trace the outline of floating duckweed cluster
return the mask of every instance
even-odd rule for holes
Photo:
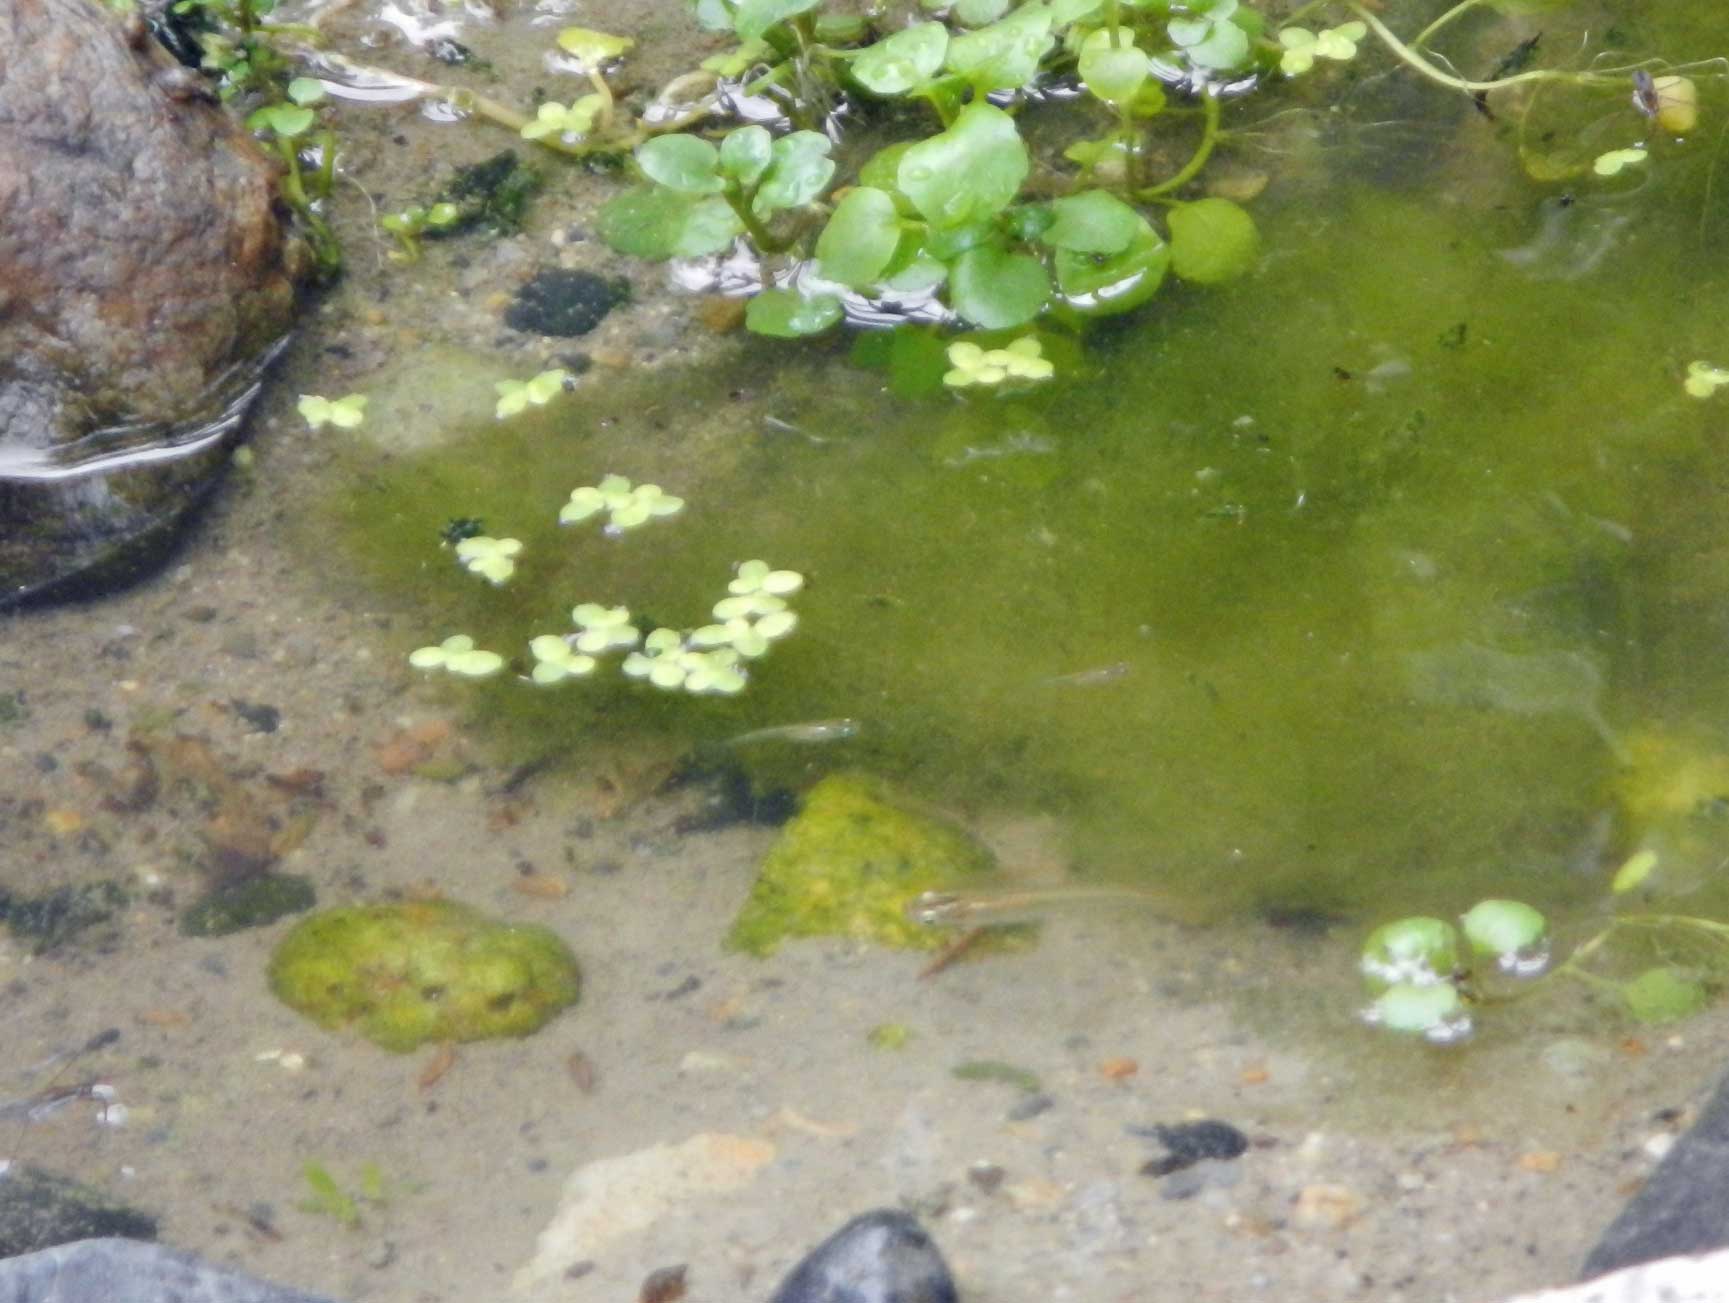
[[[558,515],[561,524],[579,523],[603,512],[607,513],[606,533],[614,536],[643,524],[651,519],[676,514],[684,507],[684,499],[666,494],[657,484],[632,485],[631,481],[619,475],[606,475],[597,485],[578,487]]]
[[[307,422],[309,429],[317,430],[328,424],[341,429],[354,429],[363,422],[367,396],[356,393],[334,400],[317,395],[300,395],[296,409]]]
[[[1695,360],[1689,364],[1683,386],[1686,393],[1695,398],[1704,399],[1711,397],[1722,385],[1729,384],[1729,370],[1702,360]]]
[[[457,541],[454,548],[457,559],[467,570],[484,578],[496,585],[501,585],[511,577],[515,569],[515,557],[522,549],[522,541],[512,538],[496,538],[484,535],[473,535]]]
[[[568,388],[572,382],[569,372],[561,368],[554,368],[539,373],[527,381],[507,380],[497,381],[494,386],[498,396],[494,415],[501,420],[520,414],[530,406],[543,406]]]
[[[526,678],[538,685],[551,686],[592,675],[605,654],[624,651],[621,673],[660,689],[700,695],[736,695],[744,690],[749,678],[746,662],[759,659],[797,627],[798,619],[786,599],[802,589],[805,577],[793,570],[772,568],[765,560],[753,559],[736,564],[726,595],[712,606],[710,623],[689,629],[657,627],[644,636],[627,606],[583,601],[570,610],[575,633],[535,635],[527,645],[534,663]],[[576,523],[606,513],[605,534],[616,537],[655,518],[678,514],[685,502],[654,484],[635,485],[623,476],[605,475],[598,484],[575,489],[559,514],[560,524]],[[445,538],[464,567],[500,586],[513,576],[522,542],[480,534],[461,536],[462,529],[479,523],[465,519],[446,527]],[[457,634],[411,652],[409,663],[422,670],[444,670],[466,677],[488,677],[504,667],[503,655],[477,647],[471,635]]]
[[[944,384],[952,388],[999,385],[1008,380],[1040,381],[1048,379],[1054,374],[1054,364],[1042,356],[1042,345],[1037,337],[1029,335],[1015,340],[1003,348],[986,349],[974,342],[965,340],[955,341],[948,346],[947,353],[951,368],[943,377]]]

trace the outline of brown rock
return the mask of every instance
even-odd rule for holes
[[[0,6],[0,380],[0,606],[72,578],[135,570],[210,487],[225,455],[223,444],[257,390],[259,373],[289,328],[301,258],[285,235],[270,163],[221,106],[186,91],[187,73],[137,27],[129,28],[94,0],[8,0]]]

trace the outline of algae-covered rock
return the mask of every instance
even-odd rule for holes
[[[923,891],[955,887],[989,872],[995,865],[991,853],[960,828],[919,810],[882,780],[863,774],[836,774],[809,791],[800,814],[789,823],[765,859],[754,888],[728,936],[728,945],[756,955],[769,954],[788,936],[842,935],[899,948],[932,949],[952,939],[952,933],[909,921],[905,912],[908,902]]]
[[[385,1049],[405,1053],[428,1041],[463,1041],[530,1034],[579,997],[580,979],[577,961],[561,940],[545,927],[501,923],[454,901],[421,901],[330,909],[305,919],[282,940],[269,965],[270,988],[286,1004],[329,1029],[349,1025]]]

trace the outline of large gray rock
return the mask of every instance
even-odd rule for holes
[[[224,459],[224,440],[256,392],[260,370],[290,328],[299,251],[285,236],[271,166],[246,134],[137,24],[125,25],[94,0],[5,0],[0,5],[0,606],[76,577],[112,578],[138,567],[209,488]]]
[[[798,1264],[773,1295],[770,1303],[958,1303],[956,1287],[941,1253],[913,1216],[898,1211],[883,1209],[858,1215],[816,1247]]]
[[[1690,1129],[1680,1137],[1647,1181],[1601,1236],[1584,1263],[1581,1275],[1588,1278],[1633,1265],[1677,1255],[1699,1254],[1729,1246],[1729,1076],[1724,1077]]]
[[[213,1267],[193,1255],[130,1239],[91,1239],[0,1260],[0,1303],[332,1303],[327,1299]]]

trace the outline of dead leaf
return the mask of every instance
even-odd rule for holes
[[[439,1082],[455,1065],[458,1057],[454,1042],[445,1041],[439,1044],[417,1076],[417,1086],[421,1091],[429,1090]]]
[[[535,871],[515,875],[512,880],[512,889],[523,895],[540,899],[560,899],[569,894],[570,887],[565,880],[556,876]]]

